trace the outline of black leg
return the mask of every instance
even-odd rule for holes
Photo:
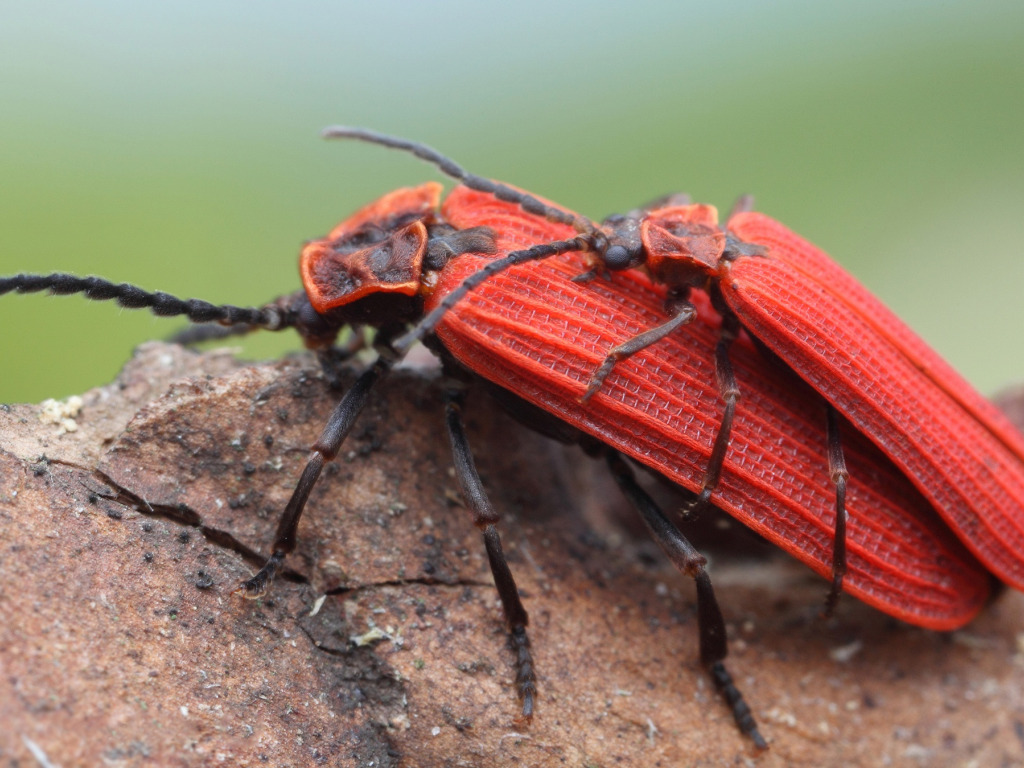
[[[342,365],[354,355],[367,347],[365,335],[362,328],[353,328],[345,344],[340,346],[334,345],[316,350],[316,356],[326,379],[331,389],[340,390],[343,384],[341,376],[343,369]]]
[[[232,325],[223,325],[207,323],[193,324],[176,332],[167,338],[167,342],[187,346],[193,346],[207,342],[216,341],[242,336],[263,329],[259,326],[244,323]]]
[[[715,354],[717,384],[724,404],[722,420],[712,448],[700,491],[693,501],[686,505],[683,511],[687,515],[695,515],[704,509],[710,501],[711,496],[721,478],[725,455],[728,448],[737,403],[740,395],[729,355],[729,349],[739,332],[739,324],[734,316],[724,315]]]
[[[689,323],[697,313],[694,306],[688,302],[684,302],[680,306],[675,316],[661,325],[637,335],[610,350],[605,359],[592,376],[585,392],[580,399],[585,403],[595,394],[599,391],[605,380],[618,362],[631,356],[662,339],[682,325]]]
[[[827,410],[827,432],[829,471],[831,480],[836,488],[836,501],[832,567],[832,584],[826,599],[823,614],[826,618],[831,616],[835,608],[841,592],[843,580],[847,570],[847,549],[846,544],[847,512],[845,508],[845,501],[848,476],[839,430],[837,411],[829,404]]]
[[[734,203],[726,220],[727,222],[740,213],[746,213],[754,210],[754,199],[752,195],[746,194],[738,197]]]
[[[716,687],[730,707],[735,721],[741,732],[750,737],[758,748],[763,749],[768,745],[760,733],[751,711],[723,663],[727,653],[727,641],[724,620],[705,567],[706,560],[665,516],[650,497],[636,482],[632,471],[617,452],[609,450],[605,456],[614,478],[628,499],[641,515],[655,540],[678,569],[695,580],[698,600],[698,625],[701,661],[708,669]]]
[[[364,406],[373,387],[392,367],[394,361],[388,356],[380,356],[372,367],[363,373],[333,411],[319,438],[314,445],[310,456],[283,514],[280,518],[274,542],[272,555],[258,573],[234,591],[252,600],[264,595],[286,556],[294,549],[298,524],[309,495],[325,464],[335,458],[344,440],[350,431],[358,415]]]
[[[512,646],[516,656],[516,684],[518,695],[522,703],[521,720],[528,723],[532,719],[536,695],[536,676],[527,632],[528,616],[522,604],[515,581],[504,555],[496,525],[501,518],[490,504],[475,466],[465,433],[461,412],[465,396],[463,390],[453,389],[447,392],[445,398],[446,424],[451,443],[456,473],[462,494],[473,516],[473,522],[482,531],[491,569],[503,608]]]

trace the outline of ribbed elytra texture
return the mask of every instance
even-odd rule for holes
[[[585,405],[578,400],[610,348],[666,320],[663,289],[633,270],[583,284],[569,282],[587,267],[578,253],[512,269],[488,280],[446,315],[436,331],[452,354],[470,369],[601,440],[691,490],[698,490],[721,417],[722,404],[715,379],[713,356],[719,322],[702,295],[695,296],[701,315],[676,333],[617,365],[599,392]],[[732,357],[742,394],[721,483],[712,498],[716,505],[830,579],[835,490],[828,476],[824,403],[813,390],[789,371],[769,363],[743,337],[734,345]],[[843,424],[844,447],[851,476],[849,491],[849,569],[844,585],[847,592],[896,617],[928,628],[949,629],[963,625],[980,610],[989,592],[988,575],[896,467],[850,425]],[[525,214],[516,207],[461,187],[451,192],[442,213],[456,227],[490,226],[498,234],[498,255],[573,235],[569,228]],[[437,289],[428,299],[428,311],[488,258],[462,255],[443,269]]]
[[[840,410],[906,474],[983,564],[1002,580],[1021,590],[1024,584],[1024,440],[1008,421],[881,303],[823,253],[776,222],[761,214],[741,214],[730,221],[730,229],[743,240],[769,246],[768,258],[745,258],[734,262],[720,284],[727,302],[749,329]]]

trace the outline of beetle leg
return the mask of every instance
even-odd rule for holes
[[[846,528],[848,516],[845,506],[845,502],[848,474],[841,442],[837,412],[833,406],[827,405],[827,434],[829,471],[831,479],[836,488],[836,503],[835,526],[833,542],[832,573],[832,583],[826,598],[823,614],[826,618],[832,615],[842,589],[842,584],[847,568]]]
[[[625,214],[625,218],[635,218],[640,219],[646,214],[659,209],[670,207],[690,206],[693,202],[691,194],[678,192],[667,194],[649,201],[638,208],[632,210]]]
[[[708,669],[716,687],[726,701],[741,732],[750,737],[758,748],[763,749],[768,745],[759,731],[755,718],[724,664],[727,653],[727,640],[724,620],[705,567],[707,561],[668,519],[644,490],[637,484],[632,471],[617,451],[607,450],[606,459],[615,480],[632,505],[637,509],[657,543],[680,571],[694,579],[697,588],[699,633],[701,661]]]
[[[634,336],[626,341],[610,350],[605,359],[592,376],[585,392],[579,400],[585,404],[591,397],[599,391],[607,377],[618,362],[631,356],[662,339],[681,326],[690,322],[696,316],[696,308],[686,300],[680,304],[677,314],[668,321],[661,325]]]
[[[264,330],[261,326],[244,323],[230,325],[226,326],[215,323],[192,324],[166,338],[169,343],[185,346],[192,346],[210,341],[216,341],[245,335],[258,330]]]
[[[453,388],[445,393],[445,408],[446,424],[451,444],[456,473],[462,494],[473,516],[473,522],[482,532],[491,570],[502,605],[516,660],[516,688],[522,704],[521,720],[527,723],[532,719],[536,694],[536,678],[527,630],[528,615],[521,601],[515,581],[502,550],[500,538],[496,525],[501,518],[489,501],[475,466],[466,436],[461,413],[465,397],[464,390]]]
[[[258,573],[234,590],[249,599],[259,598],[265,594],[285,558],[295,547],[297,526],[310,493],[325,464],[335,458],[343,442],[368,399],[369,394],[375,384],[389,371],[393,364],[392,357],[383,353],[373,365],[359,377],[332,412],[320,436],[312,448],[311,454],[281,518],[276,533],[271,557]]]
[[[748,194],[744,194],[739,196],[734,203],[727,218],[727,222],[740,213],[746,213],[754,210],[754,199],[752,195]]]
[[[722,320],[722,325],[715,352],[716,376],[719,392],[725,404],[721,421],[712,449],[699,494],[684,507],[684,514],[688,516],[697,514],[705,508],[720,480],[724,464],[724,458],[728,447],[737,404],[740,395],[729,355],[729,349],[739,332],[740,325],[734,315],[724,314]]]
[[[319,364],[331,389],[340,389],[342,385],[341,376],[341,364],[368,346],[365,332],[362,327],[352,327],[346,343],[340,346],[332,345],[328,347],[320,348],[315,351]]]
[[[258,330],[265,330],[266,326],[249,322],[235,322],[226,324],[222,322],[195,322],[169,336],[167,341],[185,346],[191,346],[210,341],[216,341],[249,334]],[[295,327],[298,320],[297,306],[305,296],[304,291],[278,297],[266,306],[279,309],[280,321],[272,330],[279,330]]]

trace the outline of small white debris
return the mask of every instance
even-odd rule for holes
[[[389,625],[382,629],[371,622],[369,629],[363,634],[350,636],[350,641],[357,647],[364,647],[381,640],[389,640],[393,645],[395,650],[401,649],[406,642],[399,629]]]
[[[48,399],[42,402],[40,406],[39,420],[45,424],[53,424],[59,426],[58,435],[77,431],[78,427],[75,418],[80,414],[83,403],[82,398],[76,395],[70,397],[65,401],[61,402],[54,399]]]
[[[655,737],[659,731],[656,726],[650,718],[647,718],[647,738],[650,745],[653,746],[655,741]]]
[[[973,650],[986,650],[995,647],[996,643],[992,639],[965,631],[957,631],[952,634],[953,641],[957,644]]]
[[[308,615],[311,617],[316,616],[320,610],[326,600],[327,596],[325,593],[316,599],[311,610]]]
[[[441,730],[441,728],[437,726],[434,726],[431,730],[431,735],[436,737],[440,734]]]
[[[798,722],[794,714],[776,707],[769,710],[765,713],[766,719],[795,728]]]
[[[368,631],[361,635],[354,635],[350,636],[350,641],[357,647],[364,647],[381,640],[390,639],[388,634],[379,627],[371,627]]]
[[[23,734],[21,738],[27,749],[31,752],[33,756],[42,768],[55,768],[48,758],[44,751],[33,741]]]
[[[829,651],[830,658],[838,663],[847,663],[863,649],[863,642],[860,640],[856,640],[846,645],[835,647]]]
[[[181,706],[180,708],[180,712],[183,717],[188,717],[189,713],[189,710],[187,706]]]
[[[905,748],[903,755],[905,758],[916,761],[924,766],[929,763],[933,755],[933,750],[927,748],[920,744],[912,743]]]

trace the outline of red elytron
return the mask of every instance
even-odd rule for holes
[[[750,257],[719,261],[717,283],[729,307],[751,333],[771,348],[891,458],[934,506],[943,519],[989,570],[1016,589],[1024,589],[1024,440],[1015,428],[899,319],[821,251],[763,214],[742,212],[729,219],[728,228],[737,238],[767,247],[768,258]]]
[[[597,396],[580,401],[606,352],[642,330],[666,323],[665,289],[638,271],[628,270],[580,285],[572,279],[588,268],[584,253],[568,253],[492,276],[447,312],[435,330],[447,350],[468,367],[697,493],[721,419],[721,403],[713,363],[720,322],[703,294],[693,296],[699,315],[688,326],[616,364]],[[835,521],[834,488],[826,461],[825,406],[812,390],[785,368],[768,362],[747,339],[734,343],[731,357],[744,391],[714,503],[824,576],[830,576]],[[980,610],[990,590],[985,570],[971,557],[908,479],[867,441],[852,433],[844,446],[851,478],[847,496],[849,567],[843,587],[856,597],[902,620],[937,630],[963,626]],[[535,217],[488,194],[457,187],[443,205],[444,219],[458,228],[491,227],[499,255],[572,236],[571,228]],[[426,305],[430,311],[488,259],[466,254],[448,263]]]

